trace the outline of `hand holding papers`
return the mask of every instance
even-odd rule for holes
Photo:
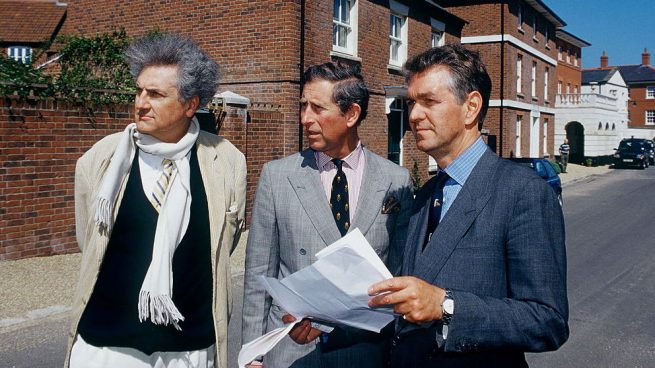
[[[295,317],[298,322],[305,317],[332,323],[337,323],[371,331],[378,332],[394,319],[393,311],[390,307],[380,308],[368,308],[369,297],[367,290],[372,284],[393,277],[359,230],[355,229],[338,241],[316,254],[318,260],[313,264],[281,280],[261,276],[261,280],[268,292],[282,308]],[[291,329],[296,323],[274,330],[242,347],[238,361],[240,367],[271,350]]]

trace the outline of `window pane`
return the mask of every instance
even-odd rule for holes
[[[390,36],[394,36],[394,28],[395,24],[394,20],[395,16],[393,15],[391,15],[390,18]]]
[[[396,40],[391,40],[391,59],[395,61],[399,60],[398,59],[398,53],[400,45],[400,42]]]
[[[338,45],[338,25],[334,23],[333,24],[333,46]]]
[[[350,16],[351,4],[350,0],[343,0],[342,9],[342,20],[344,23],[349,24],[350,22]]]
[[[347,46],[347,36],[348,30],[347,28],[343,26],[339,26],[339,46],[342,47],[346,48]]]
[[[432,34],[432,47],[436,47],[440,45],[440,41],[444,33],[440,32],[433,31]]]
[[[339,12],[340,4],[341,0],[334,0],[333,3],[333,19],[335,20],[339,20]]]

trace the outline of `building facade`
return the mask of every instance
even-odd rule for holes
[[[540,0],[481,1],[453,1],[440,1],[446,9],[468,21],[462,33],[461,43],[480,52],[487,65],[493,84],[489,113],[485,123],[488,143],[500,156],[533,157],[540,157],[553,154],[557,55],[555,36],[556,29],[565,26],[564,21],[560,18]]]
[[[609,163],[610,158],[621,139],[625,136],[628,125],[628,115],[627,111],[628,91],[626,84],[617,68],[597,70],[582,70],[581,88],[578,94],[558,94],[556,122],[556,141],[560,143],[566,138],[571,146],[570,162],[583,163],[589,158],[596,163]]]

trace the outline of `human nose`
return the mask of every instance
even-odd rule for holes
[[[308,103],[307,105],[301,105],[301,113],[300,111],[301,119],[301,124],[305,126],[311,125],[315,120],[315,116],[310,107]]]
[[[143,109],[148,109],[149,107],[149,102],[147,98],[147,91],[144,90],[139,92],[135,95],[135,108],[140,110]]]
[[[423,108],[418,104],[414,103],[410,108],[409,115],[409,121],[410,125],[414,125],[425,119],[425,112]]]

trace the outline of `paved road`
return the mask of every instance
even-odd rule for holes
[[[528,358],[532,367],[653,367],[655,360],[655,242],[655,169],[641,170],[619,170],[566,185],[564,193],[569,273],[568,278],[571,315],[571,336],[568,343],[559,351],[542,354],[531,354]],[[61,367],[64,357],[65,336],[68,322],[66,314],[59,314],[0,331],[0,367]],[[240,319],[242,274],[233,274],[235,318],[229,324],[229,366],[233,367],[240,343]]]
[[[655,169],[643,170],[616,170],[603,176],[585,180],[565,188],[565,213],[567,237],[568,265],[568,276],[571,332],[569,340],[559,351],[528,356],[532,367],[655,367]]]

